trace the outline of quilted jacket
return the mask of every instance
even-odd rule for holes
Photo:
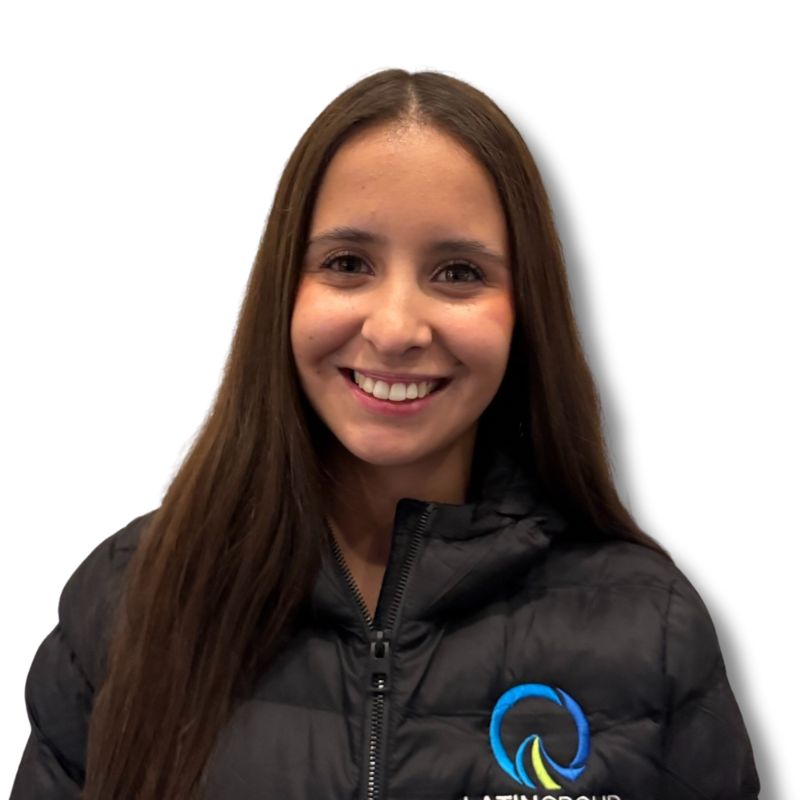
[[[760,789],[751,744],[727,677],[714,626],[705,605],[683,573],[660,554],[632,542],[578,536],[514,460],[498,451],[489,463],[474,501],[458,505],[404,498],[397,504],[391,553],[375,618],[371,618],[333,538],[296,633],[221,731],[207,767],[204,797],[210,800],[351,800],[755,800]],[[97,546],[72,575],[61,594],[58,624],[37,650],[24,689],[31,727],[10,800],[63,800],[79,797],[84,775],[88,719],[104,665],[104,631],[130,555],[154,511],[136,518]]]

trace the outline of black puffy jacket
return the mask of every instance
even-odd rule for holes
[[[649,548],[619,540],[594,541],[572,537],[562,515],[536,495],[530,480],[507,456],[497,453],[484,477],[479,501],[456,506],[403,498],[397,505],[392,550],[375,619],[370,621],[333,539],[298,632],[222,730],[208,765],[207,800],[339,800],[588,799],[626,800],[751,800],[758,797],[759,781],[747,732],[729,684],[713,623],[700,597],[680,570]],[[12,791],[12,800],[78,798],[84,775],[88,716],[103,670],[103,632],[125,567],[152,512],[137,518],[100,544],[75,571],[61,594],[58,624],[36,653],[25,688],[32,730]]]

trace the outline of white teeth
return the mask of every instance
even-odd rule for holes
[[[389,393],[389,399],[393,401],[404,401],[406,398],[406,386],[403,384],[396,383],[392,384]]]
[[[400,402],[410,399],[420,399],[425,397],[438,385],[440,381],[426,381],[419,383],[396,383],[390,384],[381,380],[375,380],[354,370],[353,372],[355,381],[364,392],[372,395],[379,399]]]

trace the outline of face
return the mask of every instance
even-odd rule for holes
[[[513,295],[504,214],[490,175],[456,140],[430,127],[397,128],[383,127],[359,132],[337,151],[325,173],[313,210],[308,244],[291,323],[291,343],[303,390],[315,411],[341,445],[357,459],[375,465],[411,465],[473,441],[478,421],[500,386],[508,360],[514,321]]]

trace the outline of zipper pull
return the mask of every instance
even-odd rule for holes
[[[385,631],[378,629],[370,629],[369,634],[370,641],[369,660],[369,682],[368,691],[373,694],[382,694],[390,691],[389,662],[391,650],[389,641],[385,636]]]

